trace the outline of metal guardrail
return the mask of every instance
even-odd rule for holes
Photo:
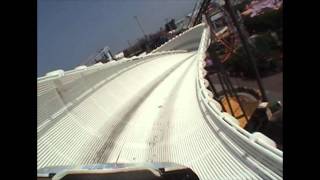
[[[225,136],[230,139],[230,142],[226,142],[227,145],[235,150],[237,148],[231,147],[235,145],[243,150],[246,154],[242,155],[244,161],[248,156],[258,161],[262,165],[257,165],[257,169],[258,173],[263,175],[266,178],[273,178],[282,179],[283,174],[282,163],[283,165],[282,157],[283,159],[282,151],[265,143],[258,139],[252,140],[253,135],[234,123],[230,123],[224,116],[223,118],[222,112],[218,111],[209,101],[216,101],[211,98],[207,92],[207,87],[205,86],[203,73],[200,72],[204,70],[203,66],[203,62],[205,58],[205,52],[210,42],[209,30],[207,26],[204,30],[198,51],[198,68],[197,87],[199,92],[199,99],[203,104],[208,112],[216,118],[212,118],[212,122],[218,126],[218,127]],[[252,166],[254,163],[247,163]],[[267,170],[260,170],[265,169]]]
[[[181,42],[183,39],[186,33],[190,34],[191,33],[196,33],[197,35],[197,32],[201,26],[201,24],[200,24],[193,27],[186,31],[182,32],[182,33],[177,35],[171,39],[155,49],[150,53],[157,53],[166,51],[170,50],[174,50],[177,46],[177,44],[181,44]]]
[[[71,75],[86,71],[94,70],[98,70],[113,66],[121,63],[125,63],[125,62],[138,60],[150,58],[168,54],[179,53],[184,53],[187,51],[183,50],[168,50],[170,51],[165,51],[155,52],[147,54],[144,56],[134,56],[130,58],[124,58],[117,61],[107,63],[103,64],[104,63],[99,63],[89,66],[85,68],[81,68],[77,69],[77,66],[75,69],[66,71],[60,69],[48,73],[44,76],[40,77],[37,78],[38,83],[40,83],[44,81],[58,79],[62,77],[63,76],[71,76]],[[49,74],[52,73],[52,75]]]

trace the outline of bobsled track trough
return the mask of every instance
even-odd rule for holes
[[[88,67],[81,66],[69,71],[58,70],[49,73],[45,76],[38,78],[37,97],[38,110],[37,119],[37,168],[61,165],[76,165],[108,163],[172,162],[190,167],[201,179],[283,179],[283,165],[282,151],[269,144],[269,139],[258,133],[250,133],[239,127],[234,117],[222,111],[221,106],[212,98],[214,94],[207,90],[208,83],[204,78],[205,74],[204,65],[205,52],[211,40],[207,23],[201,23],[176,37],[148,54],[103,64],[99,63]]]

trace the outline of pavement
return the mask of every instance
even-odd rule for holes
[[[283,72],[282,72],[266,77],[262,78],[262,82],[267,94],[269,101],[279,101],[279,99],[283,105]],[[244,86],[252,88],[258,89],[258,86],[257,81],[234,77],[230,77],[230,79],[234,87],[240,86]],[[222,90],[221,86],[216,74],[209,76],[211,81],[218,91]]]

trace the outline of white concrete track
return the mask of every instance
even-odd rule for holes
[[[184,50],[183,45],[187,46],[189,51],[176,51],[162,52],[157,50],[147,56],[79,69],[73,71],[50,73],[55,75],[38,78],[38,168],[59,165],[77,165],[113,162],[123,163],[156,162],[173,162],[187,166],[193,169],[200,179],[282,179],[282,152],[257,139],[253,139],[251,134],[245,131],[232,122],[232,117],[225,114],[211,97],[205,86],[206,83],[203,78],[203,61],[204,51],[209,41],[207,27],[203,23],[159,48],[169,50]],[[180,39],[187,39],[192,36],[197,42],[194,47]]]

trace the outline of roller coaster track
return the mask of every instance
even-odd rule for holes
[[[282,152],[268,143],[265,139],[250,133],[238,126],[234,117],[222,111],[221,106],[211,97],[215,96],[207,89],[208,83],[205,79],[204,60],[205,52],[211,40],[209,29],[204,22],[175,37],[149,54],[104,64],[97,64],[88,67],[82,66],[70,71],[60,70],[48,73],[46,76],[38,78],[38,93],[37,158],[37,168],[61,165],[81,165],[86,164],[109,163],[172,162],[190,167],[202,179],[283,179]]]

